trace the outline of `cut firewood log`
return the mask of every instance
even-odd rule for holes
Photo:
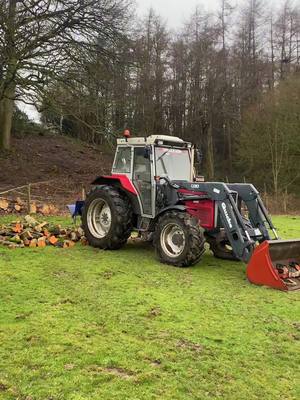
[[[0,244],[6,246],[8,246],[12,244],[10,241],[4,239],[0,239]]]
[[[24,230],[20,235],[20,237],[23,241],[27,240],[31,240],[33,237],[29,229]]]
[[[13,243],[8,241],[2,240],[0,240],[0,244],[9,248],[9,249],[22,248],[24,247],[24,244],[20,243],[22,244]]]
[[[38,242],[37,239],[32,239],[30,242],[29,247],[33,248],[37,247]]]
[[[50,244],[55,245],[58,243],[58,238],[57,240],[56,236],[53,235],[48,238],[50,239],[48,239]]]
[[[8,210],[9,204],[7,200],[5,199],[1,199],[0,197],[0,209],[4,210],[4,211]]]
[[[55,226],[53,226],[49,228],[50,233],[55,236],[59,236],[61,233],[61,226],[59,225]]]
[[[37,207],[35,202],[32,202],[30,205],[30,214],[36,214],[37,212]]]
[[[31,241],[29,239],[25,239],[23,240],[24,246],[28,247],[29,246]]]
[[[40,237],[37,241],[37,242],[38,247],[42,247],[40,248],[46,247],[46,238],[44,237]]]
[[[84,230],[80,227],[78,227],[76,231],[76,232],[78,239],[79,239],[84,236]]]
[[[49,224],[47,222],[43,222],[43,223],[36,225],[34,228],[35,231],[40,233],[41,231],[42,233],[43,228]]]
[[[48,229],[44,229],[43,232],[43,234],[47,239],[50,235],[50,231],[49,233]]]
[[[36,219],[29,215],[26,215],[25,218],[26,223],[30,226],[33,227],[37,225],[38,225],[38,221]]]
[[[14,236],[9,239],[9,241],[17,244],[21,244],[22,242],[22,241],[19,235],[18,234]]]
[[[13,232],[17,233],[21,233],[23,230],[23,226],[20,222],[16,222],[13,228]]]
[[[15,211],[20,212],[22,208],[19,204],[15,204],[14,207]]]
[[[70,248],[75,246],[75,242],[74,242],[70,240],[64,240],[63,244],[63,248]]]
[[[43,204],[43,205],[39,210],[39,212],[43,214],[44,215],[48,215],[50,214],[50,210],[48,205],[47,204]]]
[[[56,214],[58,210],[53,204],[48,204],[46,203],[42,205],[43,206],[39,208],[39,212],[44,215]]]
[[[68,233],[70,234],[68,235],[71,241],[76,242],[78,240],[78,236],[77,236],[76,232],[72,231]]]
[[[17,197],[16,200],[16,204],[17,204],[22,207],[24,204],[24,203],[20,197]]]

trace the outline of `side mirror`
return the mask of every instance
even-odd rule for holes
[[[150,159],[151,151],[151,147],[145,147],[144,150],[144,158],[149,159]]]

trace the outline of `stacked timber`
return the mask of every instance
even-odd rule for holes
[[[80,242],[82,244],[86,245],[87,241],[84,235],[84,232],[81,227],[64,228],[60,225],[54,225],[46,221],[40,222],[28,214],[24,219],[0,226],[0,244],[12,249],[28,247],[33,248],[43,248],[47,246],[52,246],[64,248],[69,248],[74,247],[76,243]]]
[[[24,214],[28,212],[32,214],[38,213],[44,215],[56,215],[58,211],[57,207],[55,205],[46,203],[38,204],[34,201],[27,202],[23,200],[19,197],[12,199],[0,197],[0,214]]]

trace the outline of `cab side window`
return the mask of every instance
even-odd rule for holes
[[[135,148],[134,151],[134,179],[143,181],[147,182],[151,182],[151,171],[150,160],[149,158],[145,158],[144,153],[144,148]]]
[[[144,214],[151,215],[152,213],[152,196],[151,173],[151,168],[150,159],[145,157],[145,151],[144,147],[138,147],[134,149],[134,160],[133,181],[136,188],[140,195],[141,200]]]
[[[131,148],[129,147],[119,147],[117,151],[117,153],[115,161],[113,168],[113,172],[118,173],[130,173],[131,171]]]

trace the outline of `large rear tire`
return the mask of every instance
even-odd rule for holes
[[[204,246],[205,242],[203,231],[199,224],[199,221],[185,212],[175,211],[171,211],[164,214],[158,221],[154,237],[154,244],[158,258],[163,263],[169,264],[178,267],[188,267],[197,263],[200,259],[205,250]]]
[[[116,250],[125,245],[132,232],[132,208],[129,199],[117,189],[110,186],[105,185],[95,187],[88,196],[82,214],[82,226],[89,244],[94,247],[109,250]]]

